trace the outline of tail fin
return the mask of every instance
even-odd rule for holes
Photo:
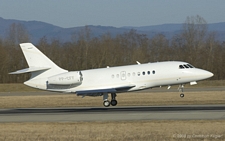
[[[39,50],[32,44],[30,43],[24,43],[20,44],[20,45],[27,62],[29,67],[39,67],[60,68],[54,63]]]
[[[27,84],[31,82],[37,81],[41,82],[40,81],[44,82],[46,79],[47,78],[53,75],[59,74],[61,73],[68,72],[68,71],[63,69],[58,66],[47,57],[31,43],[21,43],[20,46],[22,50],[29,67],[25,69],[19,70],[15,72],[9,73],[12,74],[30,73],[29,72],[31,73],[31,79],[24,83]],[[41,79],[43,80],[40,80]]]
[[[32,44],[30,43],[21,43],[20,46],[22,50],[29,67],[29,68],[10,73],[11,74],[18,74],[32,72],[41,71],[50,69],[54,69],[59,71],[59,74],[61,70],[63,72],[67,72],[67,71],[62,69],[59,67],[47,57],[39,50]]]

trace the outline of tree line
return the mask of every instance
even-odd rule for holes
[[[41,38],[35,46],[59,66],[70,71],[75,70],[80,70],[98,68],[110,66],[111,67],[115,66],[135,64],[137,60],[141,63],[164,61],[184,61],[189,63],[196,67],[208,70],[214,73],[214,77],[210,79],[218,80],[225,79],[225,70],[222,65],[225,65],[225,43],[218,40],[216,32],[209,32],[207,28],[207,23],[203,18],[197,15],[193,17],[188,17],[183,25],[182,32],[175,35],[170,39],[167,39],[164,35],[160,33],[149,39],[145,34],[138,34],[136,30],[131,30],[122,34],[112,37],[110,33],[106,33],[99,37],[93,37],[90,29],[86,26],[83,30],[78,33],[73,33],[71,36],[71,42],[62,42],[58,39],[53,39],[50,41],[45,37]],[[28,67],[26,61],[20,48],[18,43],[29,42],[31,37],[23,26],[24,25],[14,23],[9,28],[6,38],[0,38],[0,83],[17,83],[26,81],[29,77],[29,74],[17,75],[10,75],[7,73]]]

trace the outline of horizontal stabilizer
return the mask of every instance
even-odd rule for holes
[[[41,71],[50,69],[51,68],[43,67],[30,67],[25,69],[24,69],[13,72],[9,73],[10,74],[19,74],[32,72]]]

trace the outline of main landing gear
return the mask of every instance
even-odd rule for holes
[[[183,83],[181,86],[180,84],[178,88],[179,92],[183,92],[180,94],[181,99],[182,98],[184,97],[183,91],[184,87]]]
[[[103,96],[103,104],[105,107],[109,107],[110,105],[115,106],[117,105],[116,94],[117,93],[111,93],[111,103],[108,99],[108,93],[104,93]]]

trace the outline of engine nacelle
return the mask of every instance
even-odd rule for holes
[[[72,71],[74,72],[69,72],[56,75],[53,76],[48,78],[48,84],[57,85],[75,85],[73,84],[79,85],[81,84],[83,79],[82,74],[80,71]]]

